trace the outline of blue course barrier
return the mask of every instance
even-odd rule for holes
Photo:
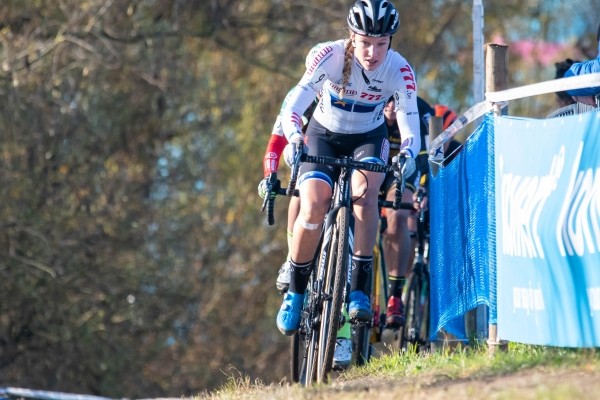
[[[600,347],[600,112],[594,112],[572,116],[543,120],[503,117],[495,119],[495,137],[497,241],[498,334],[502,339],[532,344],[571,347]]]
[[[464,313],[484,303],[490,307],[489,323],[497,323],[499,339],[532,344],[574,347],[598,347],[600,341],[600,112],[542,120],[486,115],[482,123],[466,142],[463,151],[431,180],[431,339],[441,329],[465,339]]]
[[[430,178],[430,220],[431,230],[430,243],[431,301],[431,340],[435,339],[437,332],[442,329],[461,339],[466,339],[464,314],[480,304],[490,305],[490,270],[494,269],[494,248],[495,234],[493,212],[494,202],[493,161],[493,114],[489,113],[484,117],[483,122],[465,143],[464,147],[446,167],[440,169],[437,175]]]

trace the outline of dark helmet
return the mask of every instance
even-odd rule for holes
[[[350,10],[347,20],[350,29],[357,34],[374,37],[393,35],[399,28],[399,14],[393,4],[387,0],[357,0],[354,5]]]
[[[435,104],[434,108],[435,110],[435,116],[442,118],[443,122],[443,130],[447,129],[457,118],[457,114],[453,110],[448,107],[444,105],[439,104]]]

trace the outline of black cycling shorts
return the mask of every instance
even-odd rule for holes
[[[366,133],[352,134],[347,134],[332,132],[328,130],[312,118],[306,131],[305,140],[309,155],[334,157],[349,156],[356,160],[383,164],[387,162],[389,155],[389,145],[387,129],[384,124]],[[300,167],[298,184],[308,179],[320,179],[328,183],[332,187],[339,174],[339,169],[318,164],[310,163],[302,163]]]

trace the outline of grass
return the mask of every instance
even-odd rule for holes
[[[355,379],[366,376],[389,377],[408,377],[426,373],[441,375],[453,379],[479,375],[500,375],[538,366],[556,367],[569,366],[581,366],[585,365],[600,371],[600,353],[595,349],[577,349],[534,346],[515,343],[509,343],[508,351],[498,352],[491,358],[488,353],[487,347],[481,346],[471,349],[460,349],[439,351],[431,354],[419,354],[414,351],[410,351],[404,354],[393,353],[373,360],[365,366],[347,371],[344,375],[344,379]]]
[[[356,382],[375,381],[380,380],[394,382],[421,382],[416,385],[430,385],[437,382],[445,382],[457,380],[473,380],[509,375],[541,366],[549,371],[559,369],[576,369],[595,373],[600,372],[600,351],[593,349],[578,349],[546,347],[509,343],[507,351],[498,352],[493,356],[488,355],[487,346],[468,348],[447,349],[428,354],[422,354],[412,351],[402,353],[396,352],[372,359],[367,365],[359,368],[353,368],[341,374],[336,380],[337,386]],[[239,374],[232,375],[223,387],[215,391],[197,396],[195,400],[206,399],[215,400],[238,399],[300,399],[337,398],[331,393],[333,385],[319,385],[309,388],[284,383],[267,385],[258,380],[253,380]],[[576,398],[571,395],[573,388],[561,386],[550,388],[543,386],[535,390],[536,394],[532,398],[549,399]],[[362,393],[348,395],[344,389],[336,388],[337,396],[342,390],[345,399],[363,398],[365,390],[369,391],[368,384],[363,384]],[[494,398],[515,398],[514,389],[508,388]]]

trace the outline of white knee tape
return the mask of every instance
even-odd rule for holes
[[[310,230],[316,230],[319,228],[320,224],[313,224],[308,222],[301,219],[298,220],[298,221],[301,226],[305,229]]]

